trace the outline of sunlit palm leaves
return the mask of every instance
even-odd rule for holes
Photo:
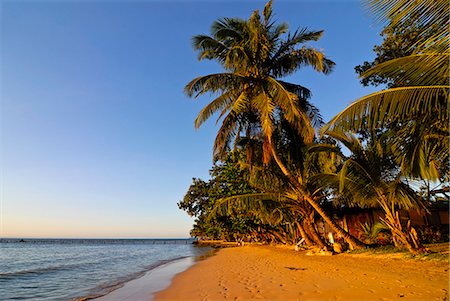
[[[292,201],[282,194],[270,193],[256,193],[252,194],[238,195],[235,196],[219,199],[210,213],[211,218],[217,214],[222,215],[232,215],[237,210],[247,212],[261,220],[263,223],[276,224],[283,220],[283,215],[288,214],[288,208],[292,205]]]
[[[327,124],[322,128],[322,132],[336,128],[347,130],[356,130],[362,128],[381,128],[394,121],[410,120],[411,118],[425,116],[443,121],[448,120],[447,106],[449,101],[448,86],[425,86],[423,87],[406,87],[394,88],[370,94],[354,102],[336,116]]]
[[[338,200],[350,206],[365,207],[380,207],[384,212],[386,217],[381,220],[388,225],[395,239],[396,246],[403,246],[407,248],[414,254],[423,251],[417,239],[411,234],[410,229],[403,229],[398,216],[397,209],[407,209],[405,210],[424,208],[424,202],[417,194],[404,180],[392,160],[392,154],[385,139],[393,138],[386,134],[372,135],[370,140],[365,144],[361,143],[353,134],[337,132],[327,132],[326,134],[336,139],[343,144],[351,151],[351,155],[345,160],[338,173],[325,173],[315,176],[316,181],[327,187],[334,187]],[[332,152],[337,149],[329,145],[315,146],[316,151],[323,151]],[[337,154],[343,155],[338,151]]]
[[[320,72],[327,73],[331,71],[334,65],[322,52],[310,47],[298,47],[303,43],[320,39],[323,31],[310,31],[304,28],[282,38],[289,28],[285,23],[276,25],[272,18],[272,6],[270,1],[265,7],[262,16],[256,10],[248,20],[233,18],[224,18],[214,22],[211,28],[211,35],[198,35],[193,38],[194,48],[199,51],[199,59],[206,59],[218,61],[229,72],[198,77],[185,86],[185,93],[192,98],[208,93],[220,94],[199,113],[194,125],[198,127],[213,115],[217,113],[222,124],[217,136],[213,153],[219,157],[229,150],[237,137],[244,136],[258,127],[262,132],[266,142],[264,161],[268,162],[271,156],[268,144],[274,130],[274,123],[281,119],[288,121],[307,142],[311,142],[315,134],[314,126],[320,125],[321,119],[318,110],[307,101],[310,96],[309,90],[301,86],[280,81],[279,78],[291,74],[304,66],[310,66]],[[250,114],[251,118],[246,117]]]
[[[199,58],[214,60],[220,63],[228,72],[223,74],[200,77],[190,82],[185,89],[187,95],[196,97],[208,93],[216,93],[221,95],[201,111],[195,125],[199,126],[206,120],[216,113],[223,119],[221,127],[217,135],[214,146],[214,155],[217,160],[234,147],[239,140],[245,137],[247,142],[258,140],[262,145],[262,162],[267,166],[273,158],[287,182],[295,188],[295,193],[309,203],[335,231],[345,238],[352,248],[363,246],[339,227],[321,208],[316,197],[310,194],[301,173],[296,174],[296,165],[287,167],[283,161],[284,157],[279,148],[280,137],[274,137],[278,126],[286,122],[305,145],[313,141],[315,130],[313,126],[321,122],[317,108],[308,103],[310,92],[304,87],[283,82],[278,79],[288,75],[305,66],[311,66],[314,70],[327,74],[333,69],[334,64],[321,51],[300,44],[312,40],[318,40],[323,32],[301,29],[283,39],[283,35],[287,32],[287,24],[276,25],[272,20],[272,2],[268,1],[261,16],[257,10],[246,20],[224,18],[214,23],[211,32],[211,36],[200,35],[193,38],[194,49],[200,50]]]
[[[444,52],[439,52],[419,53],[391,60],[377,65],[365,72],[362,76],[367,77],[376,74],[381,76],[392,77],[396,77],[396,80],[403,82],[409,86],[423,86],[444,85],[449,83],[449,57],[450,51],[446,51]]]
[[[418,47],[422,49],[434,48],[438,47],[442,49],[448,49],[449,45],[448,26],[450,2],[446,0],[365,0],[366,8],[375,15],[377,21],[383,23],[387,23],[391,26],[397,26],[412,18],[417,20],[417,23],[425,26],[425,30],[433,32],[433,35],[428,39],[417,42]]]
[[[379,21],[385,22],[391,27],[400,27],[409,19],[413,19],[415,24],[420,27],[422,37],[414,45],[414,51],[411,55],[395,59],[379,64],[362,74],[363,77],[376,75],[394,78],[403,83],[403,87],[389,89],[371,94],[357,100],[336,116],[326,125],[323,131],[337,128],[355,131],[362,128],[387,128],[395,125],[400,134],[393,141],[394,146],[397,150],[396,157],[404,173],[410,176],[434,180],[438,179],[443,174],[438,171],[448,164],[442,160],[450,150],[448,142],[449,120],[449,72],[450,52],[448,19],[450,6],[448,0],[423,0],[419,1],[401,0],[366,0],[368,7],[376,16]],[[423,130],[417,131],[417,125],[421,126]]]

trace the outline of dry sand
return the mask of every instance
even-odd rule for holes
[[[421,300],[448,300],[449,278],[449,264],[441,261],[428,261],[396,258],[372,257],[361,255],[342,254],[331,256],[307,256],[304,252],[272,247],[246,246],[220,250],[216,255],[198,263],[174,278],[170,287],[156,294],[155,301],[170,300],[259,300]]]

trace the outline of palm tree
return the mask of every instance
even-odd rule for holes
[[[387,225],[392,234],[395,246],[401,248],[406,248],[415,255],[426,251],[421,245],[415,231],[408,222],[406,228],[401,224],[397,209],[412,209],[425,208],[422,199],[404,182],[396,164],[392,159],[392,154],[389,150],[388,135],[384,134],[372,134],[365,145],[353,134],[335,131],[329,131],[325,133],[340,142],[352,153],[349,157],[345,157],[334,145],[328,145],[313,146],[312,149],[316,148],[321,151],[329,150],[346,159],[338,173],[324,173],[316,177],[324,183],[334,186],[340,198],[348,205],[362,207],[381,207],[385,214],[382,222]]]
[[[301,179],[295,177],[280,158],[273,135],[276,123],[282,120],[288,123],[306,143],[310,143],[315,136],[314,124],[318,125],[317,109],[308,102],[310,91],[302,86],[284,82],[279,79],[293,73],[304,66],[310,66],[320,73],[328,74],[333,69],[334,63],[326,57],[322,52],[307,46],[297,47],[305,42],[318,40],[324,31],[311,31],[304,28],[288,34],[286,39],[282,39],[282,35],[287,33],[289,27],[284,23],[277,25],[272,20],[272,1],[268,1],[261,16],[256,10],[248,20],[225,18],[214,22],[211,28],[211,35],[198,35],[193,38],[194,48],[199,51],[199,59],[208,59],[218,61],[227,72],[198,77],[191,81],[185,88],[186,94],[191,97],[197,97],[206,93],[217,93],[221,94],[201,110],[195,122],[197,128],[206,120],[216,113],[223,119],[214,144],[214,157],[218,158],[230,150],[242,136],[249,138],[263,136],[263,163],[268,164],[272,157],[288,181],[296,190],[336,232],[346,238],[352,248],[363,246],[343,230],[327,215],[316,201],[308,196],[301,184]]]
[[[385,90],[368,95],[357,100],[333,118],[322,130],[324,132],[335,129],[356,131],[361,128],[372,129],[389,127],[394,124],[402,129],[402,133],[395,143],[399,150],[397,160],[401,165],[403,173],[410,176],[432,180],[436,180],[444,173],[448,173],[449,133],[449,86],[450,38],[448,20],[450,3],[446,0],[424,0],[420,1],[402,0],[364,0],[368,7],[375,15],[377,20],[387,23],[388,28],[401,28],[410,23],[406,20],[414,20],[422,34],[413,46],[414,52],[410,55],[394,59],[376,65],[361,75],[365,78],[375,74],[392,78],[397,78],[399,82],[407,83],[403,86]],[[404,142],[410,140],[412,136],[421,143],[408,143],[407,149]]]

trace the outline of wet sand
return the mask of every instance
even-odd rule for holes
[[[128,282],[122,287],[102,297],[96,298],[91,300],[98,301],[150,301],[153,297],[154,293],[169,286],[174,275],[184,271],[194,264],[195,258],[189,257],[162,265],[148,272],[141,277]]]
[[[380,256],[345,254],[330,256],[322,256],[318,255],[308,256],[303,252],[295,252],[290,249],[256,246],[221,249],[216,255],[198,263],[187,270],[175,276],[170,287],[156,294],[154,301],[173,300],[200,300],[204,301],[227,300],[374,300],[448,300],[449,280],[449,263],[441,261],[418,260]]]

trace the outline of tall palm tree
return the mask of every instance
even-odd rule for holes
[[[446,0],[423,0],[419,1],[403,0],[364,0],[369,10],[373,12],[377,19],[392,28],[397,27],[407,26],[405,20],[414,20],[421,30],[422,34],[413,46],[414,50],[411,55],[393,59],[377,65],[362,74],[363,78],[373,75],[384,76],[397,79],[407,85],[374,93],[358,99],[337,115],[323,128],[323,132],[337,128],[355,131],[361,128],[375,129],[389,127],[393,124],[402,127],[402,133],[396,143],[400,151],[397,159],[401,164],[404,174],[414,177],[435,180],[442,176],[443,171],[448,173],[448,154],[450,149],[448,136],[449,130],[449,88],[450,37],[448,23],[448,18],[450,11],[450,2]],[[409,143],[410,148],[405,148],[405,142],[411,137],[416,137],[421,143]],[[417,129],[422,126],[422,130]]]
[[[333,152],[346,159],[338,173],[324,173],[316,177],[323,182],[334,187],[341,198],[347,205],[362,207],[380,207],[386,215],[382,220],[389,228],[393,236],[394,244],[398,247],[405,248],[415,255],[426,251],[421,245],[414,229],[409,225],[402,225],[399,218],[398,209],[412,209],[425,208],[422,199],[404,182],[396,164],[392,159],[389,144],[384,140],[389,138],[384,134],[371,134],[368,142],[364,144],[353,134],[336,131],[332,132],[328,131],[326,134],[341,142],[352,154],[347,158],[333,145],[323,145],[311,147],[322,151],[327,150]]]
[[[348,243],[355,248],[362,245],[346,233],[328,216],[314,199],[308,197],[301,184],[301,179],[296,178],[282,161],[278,153],[273,135],[276,122],[283,120],[290,124],[307,144],[313,140],[315,133],[314,126],[317,109],[308,102],[310,91],[304,87],[282,81],[279,79],[295,72],[303,66],[310,66],[317,71],[327,74],[333,69],[334,62],[325,57],[324,53],[313,48],[305,46],[299,47],[304,42],[318,40],[324,31],[311,31],[304,28],[288,34],[286,39],[282,39],[282,35],[288,32],[287,24],[275,24],[272,19],[272,0],[265,5],[262,16],[256,10],[248,20],[225,18],[214,22],[211,28],[211,35],[198,35],[193,38],[194,48],[199,51],[199,59],[208,59],[218,61],[227,72],[198,77],[185,86],[185,93],[192,98],[211,92],[221,94],[200,111],[194,126],[199,127],[202,123],[216,113],[223,119],[214,144],[214,154],[216,158],[227,152],[242,135],[249,138],[263,134],[263,160],[267,165],[272,157],[289,182],[311,205],[334,230],[346,238]]]

